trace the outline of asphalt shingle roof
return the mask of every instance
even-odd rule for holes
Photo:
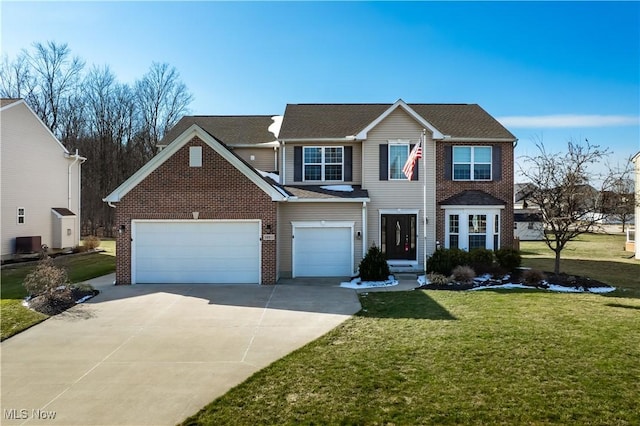
[[[22,99],[10,98],[1,98],[0,101],[0,108],[4,107],[13,103],[20,101]]]
[[[357,134],[392,106],[392,104],[288,104],[286,108],[279,138],[288,139],[342,138]],[[477,104],[407,104],[412,109],[443,134],[456,138],[479,138],[516,139],[514,135]]]
[[[196,124],[216,139],[228,145],[249,144],[256,144],[276,141],[276,136],[267,129],[273,124],[273,115],[248,115],[246,116],[184,116],[165,136],[159,144],[159,146],[166,146],[192,125]]]
[[[283,187],[288,193],[298,198],[321,199],[339,199],[362,198],[369,198],[368,191],[364,189],[362,189],[360,185],[352,185],[354,191],[337,191],[323,188],[319,185],[304,185],[296,186],[288,185]]]
[[[500,205],[504,205],[507,203],[483,191],[477,190],[465,190],[441,202],[440,205],[485,205],[489,206]]]

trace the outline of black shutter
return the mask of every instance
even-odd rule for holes
[[[379,180],[388,180],[388,144],[379,144]]]
[[[501,149],[502,147],[498,145],[494,145],[492,148],[492,171],[493,177],[492,175],[492,180],[496,181],[500,181],[502,178],[502,160]]]
[[[445,145],[444,148],[444,176],[445,180],[452,180],[452,146],[450,145]]]
[[[298,182],[302,182],[302,170],[303,166],[302,161],[303,150],[302,146],[294,146],[294,181]]]
[[[421,161],[421,159],[418,159],[415,163],[412,177],[411,181],[418,181],[419,179],[419,165]],[[409,152],[410,152],[414,149],[415,145],[416,144],[412,144],[409,148]],[[423,156],[424,154],[424,149],[423,151]]]
[[[353,147],[351,146],[345,146],[344,149],[344,177],[343,175],[344,181],[352,181],[352,155]]]

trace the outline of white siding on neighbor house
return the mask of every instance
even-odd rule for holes
[[[362,257],[362,240],[357,237],[358,232],[362,233],[362,202],[337,203],[327,202],[292,202],[290,203],[280,203],[279,207],[278,228],[278,257],[280,277],[287,278],[292,277],[292,222],[326,221],[354,222],[354,239],[353,243],[354,253],[353,271],[356,271]]]
[[[278,171],[277,158],[277,152],[273,147],[263,148],[248,148],[244,147],[240,148],[231,147],[234,153],[235,153],[253,167],[259,170],[267,172]]]
[[[295,143],[291,142],[287,143],[282,150],[285,157],[285,185],[302,185],[306,184],[313,185],[321,185],[341,183],[348,184],[359,185],[362,183],[361,166],[362,159],[361,152],[361,143],[349,143],[338,141],[334,142]],[[352,146],[352,181],[302,181],[298,182],[294,181],[294,146]]]
[[[42,243],[51,247],[53,243],[53,218],[51,209],[55,207],[68,208],[77,215],[74,245],[79,243],[80,188],[80,167],[78,163],[72,167],[71,182],[71,200],[69,204],[69,167],[73,161],[64,157],[64,149],[35,115],[21,102],[1,110],[1,132],[2,137],[0,142],[1,158],[1,208],[2,256],[7,257],[13,254],[15,245],[15,238],[23,236],[42,236]],[[25,224],[17,224],[17,207],[25,208]]]
[[[436,202],[435,143],[432,139],[432,135],[427,128],[427,138],[423,151],[423,158],[419,160],[419,181],[397,180],[388,180],[384,181],[379,179],[379,146],[394,140],[409,140],[412,145],[418,143],[423,127],[399,107],[374,128],[368,132],[367,140],[363,142],[362,159],[362,186],[368,191],[371,201],[368,205],[367,247],[375,244],[380,247],[380,211],[388,213],[392,210],[402,211],[418,210],[417,227],[418,225],[417,252],[417,263],[422,266],[424,257],[423,194],[424,183],[426,182],[427,194],[426,199],[427,203],[426,214],[428,221],[426,228],[427,236],[427,254],[432,253],[435,249]],[[426,159],[427,169],[425,172],[424,163]]]

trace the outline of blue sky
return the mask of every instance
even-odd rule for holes
[[[477,103],[505,124],[519,139],[516,156],[535,154],[534,140],[541,139],[552,150],[564,150],[569,139],[589,141],[614,151],[609,161],[617,164],[640,150],[640,2],[186,2],[18,2],[1,1],[2,25],[0,47],[10,58],[36,41],[67,43],[73,53],[92,65],[109,65],[121,81],[131,83],[145,73],[153,61],[174,65],[195,99],[191,107],[193,114],[282,114],[287,103],[346,103],[377,102],[392,103],[400,98],[410,103]]]

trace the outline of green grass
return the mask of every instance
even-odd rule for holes
[[[0,293],[1,297],[0,304],[1,311],[0,318],[0,338],[3,340],[24,330],[49,317],[31,310],[22,306],[22,301],[28,294],[22,285],[23,279],[35,268],[35,263],[24,265],[2,269],[1,276]],[[65,268],[72,283],[76,283],[110,273],[115,270],[115,241],[102,241],[101,246],[106,252],[98,254],[90,254],[78,256],[63,256],[55,259],[56,264]]]
[[[607,295],[554,293],[536,290],[513,290],[466,292],[427,291],[370,293],[361,295],[362,311],[333,331],[262,370],[185,421],[183,425],[326,424],[382,425],[451,424],[537,424],[575,425],[592,424],[640,424],[640,363],[640,262],[629,258],[632,253],[624,252],[624,236],[584,235],[563,251],[562,272],[584,275],[609,283],[622,289]],[[525,265],[552,271],[553,254],[542,242],[521,242]]]
[[[574,241],[570,242],[562,252],[561,259],[561,271],[569,274],[586,276],[614,286],[621,289],[613,295],[621,295],[629,297],[640,297],[640,261],[633,258],[633,253],[624,251],[625,236],[621,234],[610,235],[604,234],[583,234]],[[553,271],[554,253],[542,242],[521,242],[520,246],[523,257],[523,266],[549,271]]]
[[[333,331],[259,372],[185,421],[184,425],[253,424],[389,424],[404,425],[427,424],[640,424],[637,396],[640,392],[640,328],[638,324],[640,299],[613,299],[591,294],[557,294],[538,291],[503,291],[463,292],[414,291],[410,292],[370,293],[361,297],[363,311]]]

